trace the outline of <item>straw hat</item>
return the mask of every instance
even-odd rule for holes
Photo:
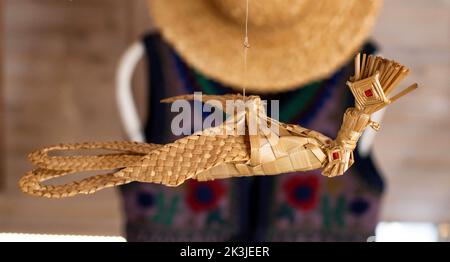
[[[164,37],[186,61],[191,66],[209,77],[239,90],[246,85],[248,91],[259,93],[269,93],[289,90],[309,82],[326,77],[349,60],[361,46],[371,30],[382,0],[250,0],[249,13],[249,37],[251,46],[249,51],[247,76],[244,77],[243,47],[246,0],[148,0],[152,16]]]

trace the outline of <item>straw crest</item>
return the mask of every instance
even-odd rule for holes
[[[409,69],[406,67],[392,60],[385,59],[379,56],[376,56],[363,54],[362,57],[359,53],[355,58],[355,75],[347,83],[356,100],[356,107],[367,114],[371,114],[381,109],[417,88],[417,84],[414,84],[405,89],[394,96],[389,98],[387,96],[392,93],[398,85],[409,73]]]

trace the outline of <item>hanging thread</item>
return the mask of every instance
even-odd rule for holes
[[[243,47],[244,45],[244,79],[243,94],[243,98],[245,102],[246,93],[247,81],[247,64],[248,50],[250,47],[248,35],[248,28],[249,8],[249,0],[246,0],[246,8],[245,27],[245,33],[244,42]]]

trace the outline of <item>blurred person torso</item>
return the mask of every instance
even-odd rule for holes
[[[133,183],[121,187],[126,223],[126,238],[130,241],[364,241],[373,236],[378,219],[383,182],[370,156],[360,157],[355,150],[356,164],[343,176],[330,179],[320,175],[320,170],[308,172],[299,172],[274,176],[237,178],[204,182],[190,180],[177,188],[170,188],[160,185]],[[162,144],[174,141],[177,137],[171,133],[171,121],[175,113],[171,112],[170,105],[160,103],[161,99],[174,96],[201,92],[209,95],[237,93],[230,88],[210,79],[201,73],[193,69],[157,34],[149,34],[143,40],[146,50],[149,83],[148,100],[148,117],[145,130],[147,142]],[[288,123],[299,124],[304,127],[318,131],[330,137],[335,137],[340,126],[345,109],[354,105],[354,101],[345,83],[353,72],[352,61],[327,78],[285,92],[268,95],[260,95],[263,100],[279,100],[279,120]],[[363,51],[369,53],[374,51],[373,45],[366,44]],[[192,112],[201,116],[196,119],[201,119],[203,112]]]

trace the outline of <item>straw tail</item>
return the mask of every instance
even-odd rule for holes
[[[380,128],[379,124],[371,120],[371,114],[372,114],[384,108],[388,105],[414,90],[418,87],[417,84],[413,84],[402,91],[391,97],[387,98],[396,88],[401,81],[408,75],[409,69],[402,65],[394,61],[385,59],[379,56],[363,55],[358,54],[355,58],[355,74],[347,83],[355,99],[355,107],[347,109],[344,115],[343,122],[337,136],[336,140],[332,142],[328,150],[328,160],[322,173],[326,176],[332,177],[343,174],[353,163],[353,152],[359,139],[366,127],[371,126],[376,132]]]
[[[23,192],[32,195],[50,198],[60,198],[73,196],[79,194],[89,194],[105,188],[122,185],[133,181],[128,177],[118,177],[112,170],[125,168],[139,161],[146,155],[161,147],[161,145],[121,141],[119,142],[100,142],[88,143],[62,144],[48,147],[34,152],[29,155],[29,159],[37,168],[28,172],[19,180],[19,186]],[[46,181],[87,171],[104,171],[105,173],[85,178],[81,180],[55,185],[44,184]],[[85,150],[105,151],[105,153],[91,155],[81,154]],[[59,151],[66,153],[65,156],[52,156],[51,154]],[[68,153],[80,153],[79,155],[67,155]]]

